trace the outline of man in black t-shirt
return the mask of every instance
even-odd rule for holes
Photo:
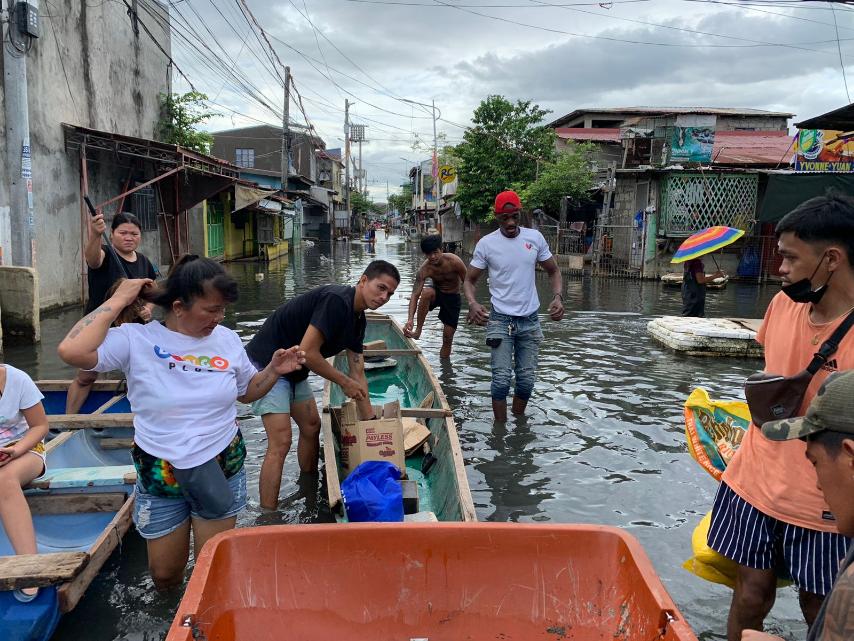
[[[105,301],[107,293],[114,283],[121,278],[145,278],[156,279],[156,271],[149,259],[137,250],[141,241],[141,224],[138,218],[132,214],[121,212],[114,216],[111,226],[110,246],[102,245],[101,239],[106,227],[102,212],[88,219],[88,239],[83,251],[88,269],[87,277],[89,297],[85,310],[85,315],[91,313]],[[97,378],[97,373],[79,370],[67,393],[66,406],[66,413],[73,414],[78,412],[87,399],[92,385]],[[151,317],[152,303],[140,307],[140,317],[147,322]]]
[[[249,356],[258,368],[267,366],[273,353],[282,346],[298,344],[306,354],[305,367],[280,378],[268,394],[252,404],[255,414],[261,416],[269,440],[259,478],[261,506],[266,509],[276,509],[283,467],[292,440],[290,418],[294,418],[300,433],[297,454],[301,472],[316,472],[319,454],[320,417],[307,381],[309,370],[339,385],[347,397],[355,399],[361,418],[368,419],[374,414],[369,397],[362,356],[366,324],[365,309],[378,309],[390,299],[400,282],[400,274],[395,266],[383,260],[375,260],[369,264],[356,286],[328,285],[316,288],[289,301],[274,311],[245,348]],[[347,349],[349,375],[337,370],[325,360]]]

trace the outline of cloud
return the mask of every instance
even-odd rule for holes
[[[825,4],[798,9],[739,7],[675,0],[630,3],[614,1],[607,10],[594,5],[572,11],[542,6],[567,0],[529,0],[529,8],[452,9],[442,0],[430,6],[405,6],[336,0],[246,0],[269,35],[283,63],[290,65],[308,117],[332,147],[343,145],[343,100],[353,101],[352,120],[367,124],[369,141],[362,149],[368,176],[391,185],[398,185],[406,173],[403,158],[428,159],[433,127],[428,114],[393,98],[404,97],[425,103],[435,99],[444,119],[439,127],[455,142],[463,132],[446,121],[467,124],[475,107],[488,94],[501,94],[513,99],[530,99],[559,116],[579,107],[644,105],[649,106],[723,106],[764,108],[811,116],[848,102],[842,82],[832,17]],[[234,3],[218,3],[226,19],[211,10],[212,0],[187,0],[174,6],[190,17],[193,6],[216,37],[207,44],[222,44],[228,64],[253,82],[275,110],[281,110],[283,90],[255,37]],[[254,102],[244,91],[221,78],[221,70],[204,65],[192,51],[179,43],[180,59],[203,90],[239,112],[274,123],[278,117]],[[844,57],[854,49],[854,11],[836,10]],[[623,43],[616,40],[685,44],[737,45],[729,47],[667,47]],[[216,126],[246,125],[251,122],[224,111]],[[574,37],[527,27],[520,23],[604,38]],[[410,149],[415,131],[425,145],[420,152]],[[749,41],[788,44],[793,47],[749,46]],[[307,23],[306,14],[335,47]],[[731,38],[686,32],[682,29],[727,35]],[[301,122],[302,114],[292,105],[292,117]],[[507,4],[524,5],[526,0],[504,0]],[[478,0],[454,1],[458,4],[481,4]],[[194,19],[195,28],[204,36],[201,23]]]

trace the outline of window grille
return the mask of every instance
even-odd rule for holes
[[[131,210],[140,220],[142,227],[142,231],[153,231],[158,230],[156,210],[156,202],[155,193],[153,187],[149,186],[141,189],[131,194]]]
[[[758,179],[756,174],[725,174],[674,173],[666,176],[663,181],[661,196],[661,209],[664,235],[671,237],[686,237],[699,230],[713,226],[721,225],[750,230],[754,221],[757,201]]]
[[[235,163],[238,167],[249,168],[254,168],[255,152],[254,148],[250,149],[245,149],[237,148],[235,151]]]

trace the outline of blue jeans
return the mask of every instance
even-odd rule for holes
[[[492,376],[491,389],[491,396],[493,400],[505,401],[509,393],[512,376],[515,370],[515,396],[526,402],[530,397],[534,387],[539,348],[543,336],[537,312],[525,317],[511,316],[499,313],[493,310],[490,314],[486,334],[487,343],[492,348],[491,361]]]

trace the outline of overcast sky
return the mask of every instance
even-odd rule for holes
[[[430,111],[400,101],[404,98],[428,104],[434,99],[441,116],[437,127],[448,143],[458,143],[476,105],[488,94],[532,100],[557,115],[587,107],[666,106],[750,107],[795,113],[798,120],[847,104],[834,23],[836,19],[842,56],[854,92],[854,7],[809,3],[684,0],[626,0],[600,4],[577,0],[172,0],[174,58],[196,88],[210,95],[223,115],[209,122],[211,131],[264,122],[281,125],[283,86],[264,50],[238,7],[244,1],[268,35],[282,64],[290,65],[306,116],[331,148],[343,146],[344,100],[353,100],[352,121],[368,125],[363,157],[374,198],[385,198],[386,180],[392,193],[405,178],[406,160],[429,159],[433,137]],[[252,99],[229,73],[252,86],[259,100]],[[291,105],[291,120],[305,125],[305,116]],[[176,79],[175,91],[189,90],[187,82]],[[220,56],[214,64],[208,47]],[[411,149],[420,140],[421,151]]]

